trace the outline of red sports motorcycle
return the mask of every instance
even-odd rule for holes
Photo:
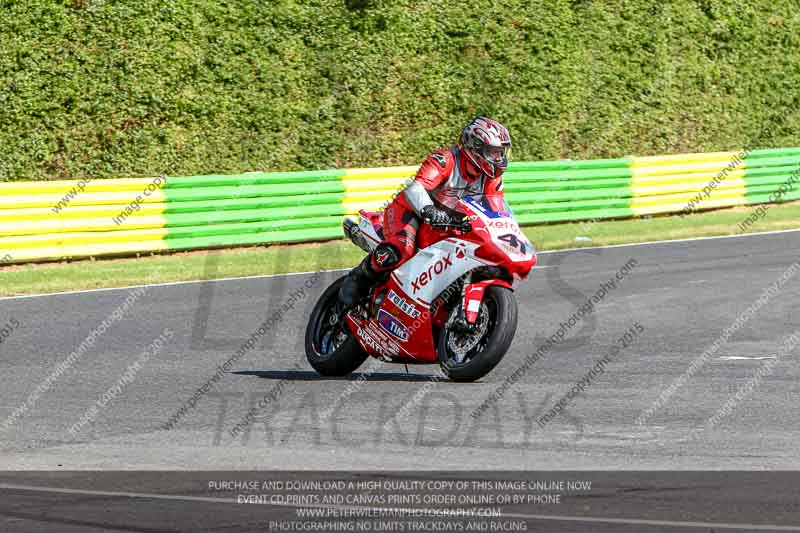
[[[441,226],[421,225],[417,236],[418,252],[409,260],[393,271],[384,282],[375,287],[364,301],[349,309],[341,309],[337,295],[344,277],[336,281],[325,290],[313,310],[306,331],[305,344],[308,361],[315,370],[324,376],[341,376],[354,372],[370,355],[388,362],[412,364],[440,364],[443,372],[453,381],[474,381],[484,376],[498,364],[511,345],[517,326],[517,305],[512,289],[514,278],[525,279],[536,263],[535,249],[520,228],[504,198],[500,196],[477,195],[459,200],[458,209],[464,216],[463,222]],[[362,210],[359,224],[345,218],[344,232],[354,243],[368,253],[382,241],[382,214]]]

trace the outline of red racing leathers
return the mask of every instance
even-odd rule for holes
[[[371,266],[377,272],[390,270],[399,266],[413,256],[416,250],[416,234],[421,222],[421,212],[424,207],[431,205],[455,215],[454,209],[459,199],[469,195],[483,194],[503,196],[503,177],[490,178],[480,171],[458,146],[433,152],[421,165],[413,182],[386,207],[383,217],[384,240],[376,249],[372,257]]]

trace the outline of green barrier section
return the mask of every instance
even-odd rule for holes
[[[169,250],[181,250],[254,245],[266,243],[295,243],[336,239],[341,238],[342,234],[341,228],[338,224],[336,228],[327,228],[292,230],[285,231],[281,230],[258,233],[247,233],[236,235],[220,235],[180,238],[174,238],[169,241]]]
[[[380,210],[413,176],[416,167],[335,170],[168,177],[164,186],[135,206],[136,196],[151,180],[96,180],[82,189],[72,182],[45,184],[35,182],[7,185],[0,206],[0,256],[11,262],[160,251],[316,241],[342,238],[342,217],[357,213],[359,209]],[[609,219],[682,212],[689,205],[698,210],[737,205],[781,202],[800,199],[800,147],[750,151],[742,161],[735,158],[744,151],[579,161],[512,162],[503,179],[506,196],[522,225]],[[68,198],[62,209],[52,209],[56,202]],[[128,206],[129,213],[115,221]]]
[[[784,149],[756,150],[750,153],[746,159],[746,169],[744,179],[746,186],[745,202],[748,204],[781,202],[796,199],[800,188],[800,148],[787,148]]]
[[[341,236],[341,223],[344,212],[342,205],[345,189],[341,180],[345,170],[264,173],[256,172],[239,175],[214,175],[171,178],[166,189],[167,204],[164,214],[167,231],[164,239],[167,249],[174,250],[227,246],[298,242],[337,238]]]
[[[632,158],[620,158],[618,159],[584,160],[565,160],[553,161],[531,162],[514,162],[509,165],[508,172],[512,173],[517,172],[530,170],[535,171],[548,172],[562,170],[568,171],[586,169],[627,169],[632,161]]]
[[[745,160],[759,159],[762,158],[787,157],[795,156],[800,157],[800,147],[796,147],[792,148],[782,148],[768,149],[752,150],[745,158]]]
[[[344,170],[329,170],[325,171],[277,172],[270,173],[260,172],[254,172],[238,175],[210,175],[183,177],[174,177],[169,179],[167,189],[210,187],[269,184],[284,185],[330,182],[339,183],[345,172]]]
[[[296,242],[340,238],[342,218],[345,213],[342,203],[346,190],[340,178],[346,173],[342,170],[327,171],[264,173],[260,172],[229,176],[218,175],[172,178],[166,190],[167,204],[163,215],[166,221],[165,245],[172,250],[226,246]]]

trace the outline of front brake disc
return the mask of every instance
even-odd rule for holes
[[[476,347],[485,335],[488,328],[488,309],[485,303],[482,301],[478,319],[476,323],[476,331],[472,333],[468,333],[456,332],[450,329],[457,317],[460,311],[456,310],[449,319],[446,326],[448,328],[447,347],[452,353],[457,364],[462,364],[470,351]]]

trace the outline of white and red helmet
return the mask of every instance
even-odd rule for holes
[[[477,116],[463,129],[460,141],[461,148],[474,165],[490,178],[499,178],[508,166],[508,158],[512,143],[510,135],[506,127],[494,120],[484,116]]]

